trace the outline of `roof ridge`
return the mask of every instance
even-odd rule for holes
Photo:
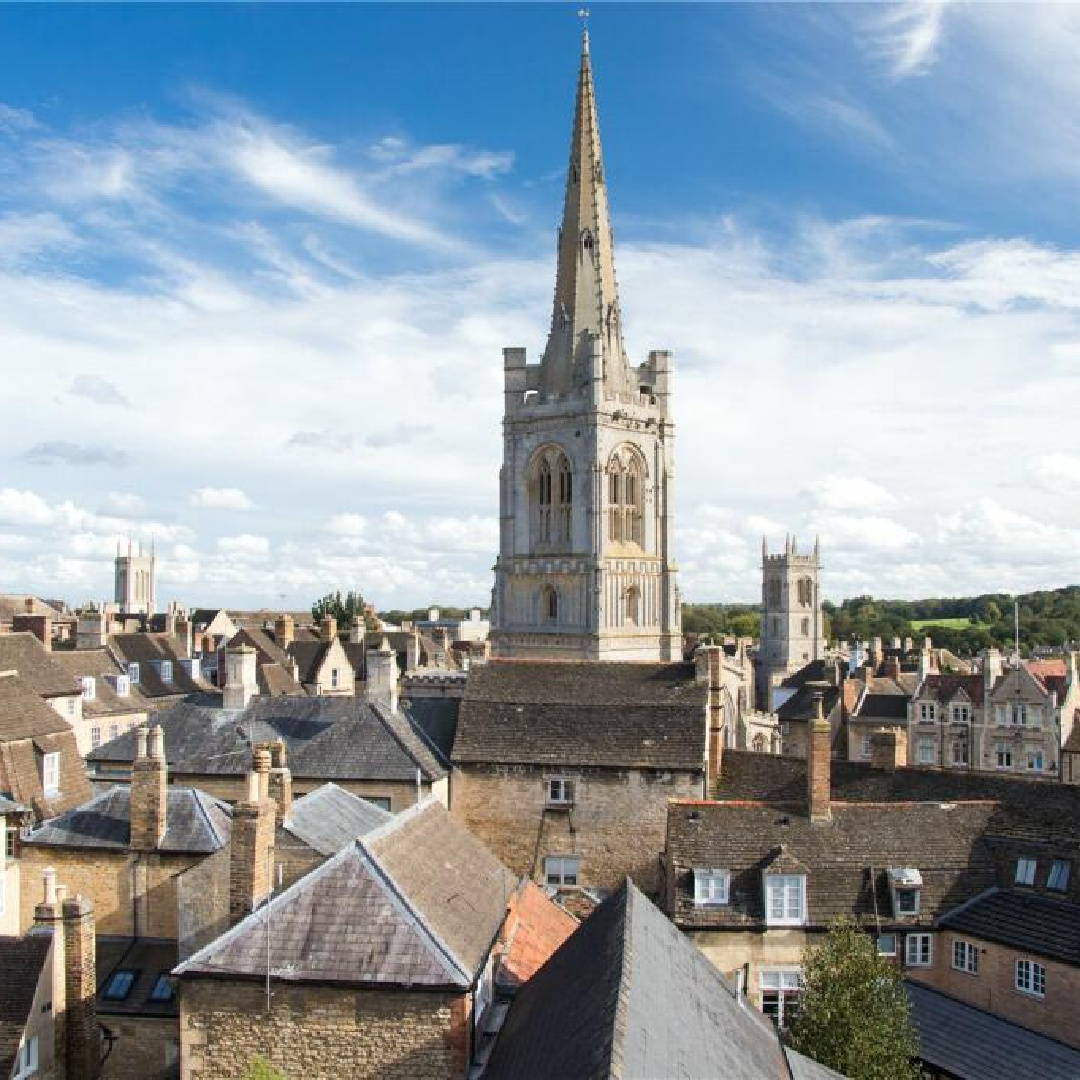
[[[390,736],[401,750],[413,763],[417,770],[422,772],[429,782],[437,778],[418,760],[413,752],[407,747],[394,729],[392,724],[382,712],[382,706],[375,702],[365,702],[376,717],[384,729]]]
[[[621,964],[612,1029],[608,1067],[612,1076],[622,1076],[623,1052],[622,1044],[627,1034],[632,954],[632,923],[634,912],[633,889],[630,879],[625,877],[622,888],[626,898],[623,917],[620,921],[621,942]]]
[[[422,799],[405,809],[394,814],[390,820],[368,833],[362,838],[358,838],[357,843],[362,839],[365,843],[380,840],[384,838],[397,828],[407,823],[436,804],[441,805],[434,793],[430,793]]]

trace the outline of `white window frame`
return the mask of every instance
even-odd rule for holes
[[[897,954],[897,935],[894,933],[882,933],[877,936],[875,945],[878,955],[886,957],[895,957]],[[883,948],[883,944],[886,940],[891,941],[891,948]]]
[[[129,681],[131,685],[140,685],[140,668],[138,662],[129,662],[126,671]]]
[[[546,856],[544,862],[545,885],[558,888],[577,887],[580,883],[580,867],[581,859],[577,856]],[[574,880],[566,880],[570,877]]]
[[[950,760],[953,767],[966,767],[969,763],[969,754],[967,742],[961,739],[954,739],[951,745],[951,749]]]
[[[933,723],[936,719],[936,712],[935,703],[931,702],[920,702],[920,723]]]
[[[160,665],[159,674],[162,682],[168,684],[172,684],[174,679],[173,664],[171,660],[161,660]]]
[[[1014,988],[1019,992],[1034,998],[1044,999],[1046,995],[1046,966],[1032,960],[1022,959],[1016,959],[1014,970]]]
[[[38,1036],[34,1035],[23,1041],[20,1045],[16,1061],[15,1071],[12,1080],[22,1080],[35,1074],[38,1070]]]
[[[798,926],[805,925],[807,918],[807,899],[806,876],[799,874],[765,874],[765,909],[767,926]],[[775,900],[779,901],[780,914],[774,914]]]
[[[933,962],[933,936],[928,933],[910,933],[905,936],[905,966],[910,967],[931,967]]]
[[[1064,892],[1068,889],[1069,880],[1071,875],[1071,861],[1056,858],[1052,863],[1047,879],[1047,888],[1055,891]]]
[[[1044,753],[1042,748],[1030,748],[1025,753],[1025,763],[1028,771],[1036,772],[1040,772],[1044,771]]]
[[[60,755],[57,751],[43,754],[42,775],[42,786],[46,798],[53,798],[60,794],[59,780]]]
[[[82,696],[84,701],[92,701],[96,699],[96,679],[92,676],[81,676],[80,680],[82,691]]]
[[[335,667],[330,671],[331,681],[330,679],[331,689],[339,689],[339,669]]]
[[[979,968],[978,963],[978,948],[974,943],[956,938],[953,942],[952,963],[952,969],[977,977]]]
[[[573,778],[562,776],[556,776],[545,779],[545,806],[563,808],[575,805],[576,793],[576,784]]]
[[[116,676],[116,694],[120,697],[126,697],[130,696],[131,678],[126,674],[121,674]]]
[[[936,757],[933,738],[928,736],[921,736],[918,742],[918,756],[919,764],[927,765],[934,764]]]
[[[953,706],[952,711],[952,723],[966,724],[970,724],[970,707],[966,704],[958,704]]]
[[[93,726],[91,729],[91,748],[94,749],[98,748],[102,743],[102,732],[100,726]]]
[[[697,907],[721,906],[729,904],[730,888],[730,871],[722,869],[708,868],[695,868],[693,872],[694,876],[694,902]]]
[[[894,892],[896,913],[897,917],[915,917],[920,914],[921,900],[921,890],[917,888],[896,888]],[[903,906],[903,900],[909,898],[913,899],[913,907],[909,910]]]
[[[1034,886],[1037,867],[1037,861],[1035,858],[1023,857],[1019,857],[1016,862],[1014,884],[1022,886]]]
[[[1027,727],[1027,705],[1023,702],[1013,702],[1009,710],[1009,716],[1012,726]]]
[[[803,987],[801,971],[797,969],[770,969],[759,971],[759,991],[761,1002],[761,1012],[767,1016],[771,1014],[766,1012],[765,994],[776,994],[776,1010],[774,1022],[778,1028],[784,1029],[790,1026],[786,1014],[791,1005],[797,1005],[803,991]]]
[[[996,767],[999,769],[1011,769],[1013,761],[1011,744],[1004,740],[998,740],[995,744],[995,753]]]

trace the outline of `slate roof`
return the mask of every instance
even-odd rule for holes
[[[474,985],[505,916],[506,898],[516,882],[507,870],[434,799],[428,799],[393,819],[381,829],[355,841],[270,902],[270,915],[274,929],[271,971],[275,980],[372,986],[426,987],[462,991]],[[265,910],[258,910],[175,969],[181,977],[210,976],[263,979],[266,971]]]
[[[96,940],[97,1012],[103,1015],[135,1015],[157,1017],[178,1017],[179,1011],[177,995],[165,1002],[151,1000],[151,992],[162,974],[168,975],[176,965],[179,957],[178,943],[174,940],[141,939],[106,937],[99,935]],[[112,1000],[103,995],[112,977],[119,970],[129,970],[136,974],[127,997],[121,1001]]]
[[[960,1080],[1014,1080],[1018,1077],[1038,1076],[1040,1080],[1076,1080],[1080,1075],[1080,1051],[920,984],[908,982],[906,986],[913,1021],[918,1032],[921,1060],[930,1066]]]
[[[126,850],[130,842],[130,788],[118,785],[98,795],[88,802],[43,824],[24,838],[22,843],[32,846],[116,850]],[[167,790],[166,831],[158,849],[161,853],[213,854],[227,842],[231,833],[231,809],[228,804],[197,789],[169,786]]]
[[[985,681],[982,675],[963,675],[930,673],[925,676],[918,691],[918,698],[928,698],[947,704],[962,691],[975,706],[982,706],[984,698]]]
[[[1004,890],[995,888],[977,896],[969,902],[943,916],[941,924],[959,932],[1036,954],[1071,965],[1080,965],[1080,905],[1019,890]]]
[[[317,680],[319,669],[324,661],[328,652],[332,646],[332,642],[325,642],[321,640],[294,640],[290,645],[288,651],[290,656],[297,665],[299,681],[303,684],[313,683]]]
[[[21,675],[0,677],[0,742],[31,738],[35,736],[72,731],[70,727],[55,710],[44,701],[30,680]]]
[[[669,802],[666,857],[675,892],[669,898],[670,914],[678,926],[688,929],[757,928],[765,924],[762,873],[780,858],[792,866],[801,865],[807,874],[808,924],[822,927],[838,916],[850,915],[869,925],[931,925],[935,918],[997,882],[993,850],[982,840],[997,807],[990,801],[963,803],[904,803],[866,803],[834,804],[830,822],[813,824],[805,814],[747,802],[724,803],[684,800]],[[923,875],[919,919],[895,919],[886,871],[890,867],[915,867]],[[728,905],[695,907],[693,869],[722,868],[731,873]]]
[[[234,647],[247,644],[256,649],[263,661],[276,664],[291,675],[292,669],[292,660],[287,651],[279,645],[274,637],[268,632],[260,627],[244,625],[237,632],[227,643],[227,647]]]
[[[252,744],[284,740],[293,777],[324,780],[399,780],[415,783],[417,765],[427,782],[444,777],[448,772],[402,714],[381,713],[370,704],[351,697],[287,697],[254,698],[243,711],[234,712],[183,702],[155,715],[162,728],[166,758],[172,775],[243,775],[251,768]],[[135,733],[128,732],[86,755],[89,762],[131,764],[135,755]]]
[[[66,671],[77,688],[81,688],[80,677],[91,676],[95,680],[94,697],[90,699],[83,698],[82,712],[85,717],[92,718],[98,716],[123,715],[146,711],[147,705],[139,692],[139,686],[132,686],[128,696],[122,697],[117,694],[113,684],[105,677],[123,675],[123,669],[105,649],[79,649],[68,651],[57,651],[52,654],[53,661]]]
[[[108,635],[107,646],[125,666],[133,662],[139,665],[138,693],[148,698],[175,697],[202,692],[212,688],[208,682],[193,679],[184,668],[182,662],[185,658],[178,639],[173,634],[137,632]],[[160,661],[170,661],[172,665],[172,680],[167,683],[162,680],[159,667]]]
[[[72,675],[60,664],[56,662],[52,652],[45,649],[36,636],[28,632],[20,632],[0,635],[0,671],[16,670],[32,691],[43,697],[63,696],[77,694],[81,692]]]
[[[425,734],[428,740],[439,752],[446,762],[450,761],[457,729],[462,699],[442,697],[435,698],[417,697],[403,698],[403,704],[416,727]]]
[[[332,783],[327,783],[294,802],[290,814],[282,824],[285,829],[319,853],[326,856],[334,855],[352,841],[392,819],[392,814]]]
[[[792,1075],[786,1055],[770,1023],[760,1014],[737,1003],[729,986],[711,962],[658,911],[629,881],[603,903],[518,993],[496,1042],[485,1073],[485,1080],[560,1080],[564,1078],[663,1077],[668,1079],[710,1077],[744,1080],[787,1080]],[[819,1068],[818,1077],[836,1076]]]
[[[30,1017],[37,986],[47,959],[53,936],[49,933],[34,932],[22,937],[0,937],[0,984],[3,988],[0,998],[0,1075],[7,1077],[14,1073],[14,1067],[25,1028]]]
[[[493,661],[471,669],[460,711],[452,759],[455,764],[496,763],[699,770],[703,769],[706,684],[695,681],[693,665],[648,663]]]

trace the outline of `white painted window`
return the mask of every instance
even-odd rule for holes
[[[762,970],[759,977],[761,992],[761,1004],[762,1012],[771,1019],[778,1029],[788,1029],[797,1013],[802,989],[801,973],[797,970]]]
[[[1012,768],[1012,751],[1011,744],[1004,740],[1000,740],[995,743],[996,761],[997,768]]]
[[[911,967],[927,967],[932,965],[932,935],[924,933],[908,934],[905,940],[905,963]]]
[[[970,722],[970,710],[968,705],[964,704],[958,704],[953,706],[952,713],[952,718],[954,723],[959,723],[966,724]]]
[[[897,889],[895,893],[896,903],[896,915],[901,916],[915,916],[919,914],[920,906],[920,889]]]
[[[897,944],[896,935],[891,933],[878,935],[876,945],[878,954],[882,956],[892,957],[896,955],[897,949]]]
[[[339,685],[339,672],[337,668],[331,668],[331,689],[338,689]]]
[[[966,740],[954,740],[951,746],[951,759],[953,766],[965,766],[969,764],[968,747]]]
[[[101,729],[98,725],[91,728],[91,742],[92,748],[96,748],[100,746],[102,741],[102,736]]]
[[[966,941],[958,940],[953,943],[952,967],[956,970],[974,975],[978,975],[978,950],[976,944]]]
[[[1044,765],[1044,757],[1042,748],[1032,748],[1027,750],[1026,755],[1026,766],[1029,771],[1043,771]]]
[[[116,678],[116,692],[118,697],[128,697],[130,694],[131,680],[128,675],[118,675]]]
[[[165,683],[173,683],[173,666],[172,661],[166,660],[162,660],[160,666],[160,674],[161,680]]]
[[[1046,970],[1044,965],[1030,960],[1016,960],[1015,965],[1015,988],[1023,993],[1040,998],[1044,998],[1046,993]]]
[[[1026,704],[1022,702],[1014,702],[1011,708],[1011,719],[1014,726],[1025,726],[1027,721],[1027,713]]]
[[[936,715],[936,708],[934,702],[922,702],[920,705],[920,722],[934,722]]]
[[[20,1046],[13,1076],[13,1080],[22,1080],[35,1074],[38,1069],[38,1037],[34,1036],[24,1042]]]
[[[1018,885],[1033,886],[1034,884],[1036,871],[1036,860],[1033,858],[1017,858],[1016,869],[1014,883]]]
[[[575,784],[573,779],[562,777],[553,777],[546,780],[546,803],[550,806],[572,806],[575,801]]]
[[[918,747],[919,763],[925,765],[930,765],[934,763],[935,759],[935,753],[934,740],[929,737],[921,737],[918,742]]]
[[[766,875],[766,908],[768,925],[803,925],[806,920],[806,880],[804,875],[774,875]]]
[[[109,727],[109,736],[110,740],[117,738],[119,734],[119,724],[111,724]]]
[[[80,680],[82,691],[82,696],[84,701],[93,701],[96,697],[96,679],[92,676],[83,676]]]
[[[140,683],[140,673],[139,664],[136,662],[132,662],[127,665],[127,674],[130,684],[137,685]]]
[[[44,792],[47,798],[52,798],[59,794],[59,769],[60,757],[59,753],[45,753],[43,760],[43,784]]]
[[[864,735],[862,739],[862,757],[868,760],[871,756],[871,737],[868,735]]]
[[[1058,891],[1064,891],[1067,889],[1070,875],[1070,862],[1063,860],[1054,860],[1051,867],[1048,877],[1047,885],[1050,889]]]
[[[66,711],[69,716],[75,716],[76,712],[76,698],[66,698]]]
[[[694,868],[694,898],[695,906],[715,906],[724,905],[729,902],[730,872],[722,869],[702,869]]]
[[[577,886],[579,877],[580,863],[579,857],[549,856],[545,858],[545,883],[550,886]]]

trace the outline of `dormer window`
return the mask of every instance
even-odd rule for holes
[[[82,696],[84,701],[93,701],[96,697],[96,681],[94,677],[90,676],[84,676],[80,678],[82,690]]]
[[[695,906],[721,906],[729,903],[730,871],[721,869],[704,869],[694,868],[694,900]]]
[[[573,805],[575,800],[575,782],[571,779],[560,777],[553,777],[546,780],[546,804],[550,807],[568,807]]]
[[[116,693],[118,697],[128,697],[130,694],[131,681],[129,675],[118,675],[116,678]]]
[[[163,682],[169,684],[173,682],[173,665],[171,661],[167,660],[160,661],[160,677]]]
[[[1047,887],[1052,890],[1063,892],[1067,890],[1070,874],[1070,862],[1063,860],[1054,860],[1049,873],[1047,883]]]
[[[917,917],[920,912],[922,878],[920,872],[913,868],[892,868],[888,871],[894,912],[897,917]]]
[[[59,794],[59,776],[60,754],[56,752],[44,754],[42,776],[44,793],[46,798],[56,798]]]
[[[798,926],[806,923],[806,876],[801,874],[765,874],[766,906],[766,923],[770,926]]]
[[[139,664],[135,662],[132,662],[127,665],[127,676],[131,685],[139,685],[140,681],[140,675]]]
[[[1022,857],[1017,859],[1014,884],[1025,886],[1034,886],[1036,870],[1036,859]]]

